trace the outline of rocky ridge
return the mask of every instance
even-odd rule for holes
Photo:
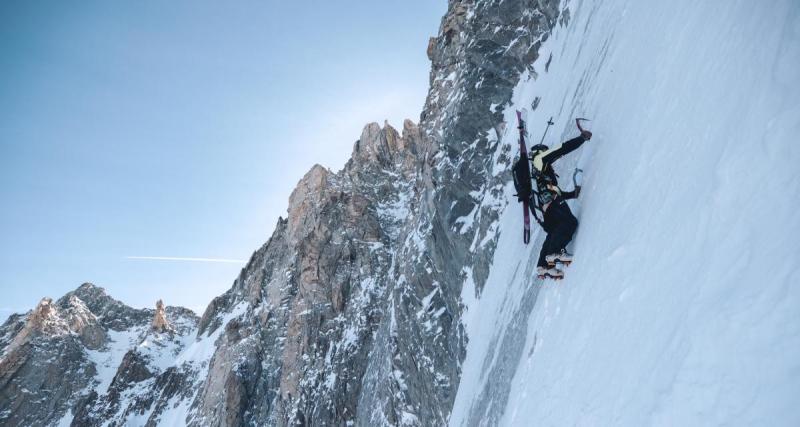
[[[65,335],[75,360],[74,385],[48,384],[45,388],[58,391],[44,421],[22,418],[44,394],[21,398],[11,382],[34,374],[4,367],[13,363],[5,350],[0,365],[0,420],[41,426],[57,419],[74,425],[173,424],[206,425],[446,425],[458,384],[467,339],[460,321],[463,310],[462,286],[470,280],[479,294],[487,277],[497,238],[497,218],[509,199],[503,191],[510,179],[511,148],[497,143],[505,130],[501,113],[522,73],[535,77],[539,71],[530,67],[555,24],[567,21],[566,5],[544,0],[450,1],[437,38],[432,38],[427,50],[432,63],[429,93],[418,125],[406,120],[400,132],[387,124],[369,123],[354,146],[351,160],[337,173],[316,164],[303,178],[289,199],[288,217],[279,221],[271,238],[253,255],[228,292],[214,299],[197,322],[184,321],[175,334],[150,328],[163,323],[151,314],[125,328],[125,316],[101,316],[91,307],[103,305],[81,299],[97,319],[111,319],[95,333]],[[94,338],[129,330],[141,324],[137,349],[123,351],[116,366],[90,361],[91,345],[102,351],[109,338]],[[6,349],[24,332],[27,317],[15,316],[2,327],[0,343]],[[114,371],[113,379],[93,385],[101,366]],[[92,325],[92,316],[84,316],[75,325]],[[177,325],[166,308],[169,324]]]
[[[52,425],[62,423],[78,423],[80,412],[97,400],[115,401],[114,392],[118,394],[131,360],[139,360],[140,374],[132,379],[138,384],[163,369],[164,359],[181,352],[187,338],[196,332],[197,316],[188,309],[162,306],[164,318],[176,325],[170,335],[162,335],[150,326],[157,316],[157,311],[147,309],[139,310],[131,308],[112,298],[101,288],[86,283],[56,301],[49,298],[42,299],[35,309],[26,314],[11,316],[0,328],[0,422],[4,425]]]

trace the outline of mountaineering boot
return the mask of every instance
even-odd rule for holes
[[[560,253],[552,254],[546,256],[546,261],[549,266],[553,267],[558,263],[567,266],[572,263],[572,255],[568,253],[563,249]]]
[[[562,271],[556,268],[537,267],[537,278],[542,279],[550,278],[556,280],[563,279],[564,275]]]

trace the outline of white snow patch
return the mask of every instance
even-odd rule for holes
[[[109,341],[106,348],[99,350],[85,350],[89,360],[94,364],[97,371],[95,378],[97,384],[94,388],[97,393],[101,395],[105,394],[115,375],[125,354],[130,350],[136,347],[138,338],[145,327],[140,327],[121,331],[116,331],[110,330],[108,333]]]
[[[498,224],[498,242],[490,275],[478,299],[469,268],[463,285],[464,323],[469,340],[450,425],[468,425],[491,419],[502,425],[800,425],[800,409],[795,398],[800,392],[800,258],[800,217],[798,211],[800,148],[794,141],[800,132],[800,2],[779,0],[759,9],[747,3],[716,4],[681,0],[666,3],[611,0],[600,3],[570,1],[572,21],[549,38],[533,69],[542,70],[552,51],[551,69],[534,80],[523,78],[504,114],[507,123],[515,123],[514,110],[530,106],[536,96],[542,97],[538,108],[527,117],[531,141],[537,142],[550,115],[557,121],[544,142],[551,145],[576,135],[575,116],[589,117],[594,139],[556,164],[566,188],[573,168],[579,166],[586,172],[582,198],[570,204],[581,224],[571,248],[576,259],[561,283],[533,281],[532,277],[543,235],[536,230],[528,247],[521,242],[522,217],[520,208],[505,209]],[[506,386],[507,401],[498,400],[504,393],[483,394],[495,368],[513,376]],[[782,261],[764,266],[758,254],[783,253]],[[516,133],[507,131],[498,147],[516,144]]]

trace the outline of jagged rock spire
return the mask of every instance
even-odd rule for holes
[[[51,298],[44,297],[39,303],[32,313],[29,319],[29,324],[30,324],[38,328],[44,327],[48,322],[48,320],[52,318],[56,311]]]
[[[417,125],[410,120],[406,119],[403,124],[402,135],[385,120],[382,128],[378,123],[369,123],[363,128],[361,136],[354,146],[352,157],[355,164],[363,166],[370,165],[393,168],[414,158],[416,154],[416,147],[420,140]]]
[[[170,306],[171,326],[160,301],[155,310],[132,310],[87,283],[76,292],[104,329],[115,332],[115,344],[91,353],[78,346],[72,333],[54,337],[53,342],[72,344],[73,358],[63,358],[64,346],[55,346],[15,365],[27,368],[39,391],[36,395],[6,385],[3,394],[17,397],[12,408],[0,407],[0,424],[31,425],[43,420],[41,401],[62,402],[41,424],[54,424],[71,409],[75,425],[143,423],[142,413],[149,413],[148,425],[175,419],[189,424],[260,425],[445,425],[452,408],[465,355],[466,336],[462,321],[462,286],[473,280],[476,296],[486,282],[496,243],[498,213],[503,209],[510,159],[489,130],[503,120],[497,107],[508,104],[520,74],[535,60],[559,9],[556,0],[538,1],[534,11],[530,2],[507,0],[501,3],[452,0],[438,36],[427,47],[432,62],[431,87],[418,125],[406,120],[401,129],[375,123],[366,126],[345,169],[336,173],[316,164],[303,178],[290,198],[287,219],[281,221],[269,241],[256,252],[229,291],[215,299],[206,311],[197,335],[187,326],[197,323]],[[136,333],[145,332],[119,365],[117,375],[110,375],[104,361],[119,348],[118,332]],[[188,357],[179,357],[187,340],[162,339],[155,331],[173,327],[180,337],[196,336]],[[50,369],[63,374],[64,381],[43,387],[39,377]],[[82,311],[65,299],[58,311]],[[470,218],[470,227],[462,227],[464,218]],[[86,356],[103,354],[96,362]],[[67,403],[61,396],[77,396]],[[97,398],[87,399],[89,389]]]
[[[33,337],[42,334],[56,334],[68,331],[67,324],[59,317],[57,308],[53,303],[53,299],[45,297],[41,300],[33,311],[31,311],[24,325],[5,351],[9,353],[27,342]]]
[[[115,300],[101,288],[87,283],[57,299],[43,298],[33,310],[21,315],[13,315],[0,326],[0,397],[0,425],[55,425],[68,420],[72,425],[95,426],[107,424],[122,425],[128,423],[129,404],[141,405],[146,400],[145,407],[161,396],[175,397],[188,383],[183,381],[190,375],[173,372],[160,376],[155,390],[137,391],[148,380],[163,374],[167,364],[184,348],[188,338],[196,334],[197,317],[190,310],[179,307],[169,307],[169,323],[166,314],[167,310],[162,301],[158,301],[156,311],[129,307]],[[161,410],[155,410],[147,425],[156,425]],[[135,399],[126,400],[130,393],[138,394]],[[151,326],[168,333],[153,332]]]
[[[151,326],[152,324],[152,329],[158,332],[165,332],[172,331],[172,328],[167,319],[166,314],[165,307],[162,300],[159,299],[156,303],[156,309]]]

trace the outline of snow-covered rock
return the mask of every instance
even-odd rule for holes
[[[157,375],[162,374],[196,333],[197,317],[188,309],[160,306],[165,319],[179,326],[165,336],[151,330],[151,321],[158,311],[133,309],[108,296],[102,288],[86,283],[55,302],[45,297],[35,309],[25,315],[12,316],[0,329],[0,336],[4,337],[0,363],[0,421],[5,425],[53,425],[72,422],[76,425],[99,424],[101,420],[125,420],[135,409],[131,402],[132,398],[147,399],[145,384],[154,383]]]
[[[800,191],[795,169],[800,160],[792,138],[800,133],[798,5],[782,0],[767,8],[744,4],[554,0],[451,0],[437,36],[426,47],[432,63],[429,93],[418,125],[408,119],[399,131],[387,123],[366,125],[347,165],[337,173],[316,164],[299,182],[271,238],[254,253],[229,290],[212,301],[199,319],[190,311],[157,303],[156,310],[133,310],[88,283],[55,302],[46,298],[28,314],[11,316],[0,329],[0,424],[19,425],[489,425],[612,425],[799,424],[800,416],[792,400],[800,384],[797,286],[799,223],[791,198]],[[582,224],[573,246],[576,257],[563,284],[534,280],[541,232],[528,247],[522,243],[522,215],[513,195],[510,168],[516,154],[516,109],[526,109],[531,141],[541,138],[541,124],[552,115],[557,123],[545,142],[551,144],[575,135],[574,116],[589,115],[595,137],[557,166],[564,177],[577,165],[587,170],[583,196],[571,204]],[[784,261],[764,269],[758,259],[779,253]]]
[[[441,425],[446,423],[454,399],[467,340],[461,322],[461,287],[468,270],[479,284],[486,280],[498,230],[492,226],[505,203],[502,185],[508,181],[509,152],[498,145],[503,116],[496,106],[508,104],[518,77],[537,56],[537,50],[556,22],[558,9],[555,1],[511,1],[500,3],[451,1],[438,36],[429,45],[431,88],[418,125],[407,119],[399,131],[388,124],[369,123],[354,146],[351,160],[337,173],[315,165],[291,193],[287,219],[281,219],[268,243],[256,251],[228,292],[212,300],[193,331],[178,332],[175,337],[153,326],[153,312],[141,320],[125,307],[77,293],[106,333],[99,347],[92,349],[76,342],[76,369],[85,369],[81,384],[67,391],[40,422],[58,419],[84,425],[112,424],[269,425]],[[16,401],[0,405],[0,415],[11,421],[27,416],[15,407]]]
[[[535,234],[530,248],[520,244],[521,207],[511,203],[496,223],[501,232],[485,284],[465,281],[465,325],[469,341],[450,425],[568,425],[679,426],[735,425],[800,426],[800,300],[800,218],[798,211],[800,148],[795,142],[800,124],[800,3],[788,0],[759,4],[676,1],[570,1],[560,15],[569,18],[569,25],[559,26],[541,47],[540,56],[516,86],[511,104],[502,109],[507,122],[515,123],[515,110],[526,108],[531,141],[538,141],[550,115],[556,122],[544,142],[550,145],[576,135],[575,117],[591,117],[592,141],[555,164],[566,189],[574,167],[586,170],[582,197],[569,203],[581,223],[571,248],[576,258],[562,282],[539,282],[532,276],[543,235]],[[515,146],[516,134],[508,131],[500,145]],[[761,254],[780,253],[780,261],[764,263]],[[483,289],[480,298],[470,299],[474,289]],[[513,193],[513,186],[505,185],[504,194]]]

